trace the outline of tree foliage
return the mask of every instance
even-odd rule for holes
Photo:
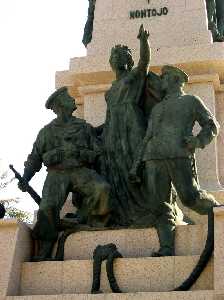
[[[20,209],[16,208],[16,204],[20,203],[19,202],[19,198],[17,197],[13,198],[7,199],[0,199],[0,203],[4,205],[6,210],[5,218],[7,219],[11,218],[15,218],[20,221],[26,222],[27,223],[31,223],[32,217],[33,216],[29,213]],[[0,175],[0,191],[3,189],[7,188],[8,186],[15,178],[9,178],[7,170]]]
[[[1,203],[5,206],[6,212],[5,219],[14,218],[20,221],[26,222],[27,223],[31,223],[32,217],[33,216],[29,213],[25,211],[19,209],[14,206],[19,203],[18,198],[2,200],[0,200],[0,204]]]

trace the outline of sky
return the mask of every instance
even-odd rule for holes
[[[1,93],[0,100],[1,104],[0,115],[0,173],[7,169],[9,163],[13,164],[18,171],[23,173],[23,164],[32,147],[39,130],[56,116],[50,111],[45,109],[46,98],[55,90],[55,71],[68,70],[70,58],[86,55],[85,47],[81,44],[83,31],[87,16],[88,0],[0,0],[0,71]],[[37,207],[31,197],[18,190],[16,180],[5,190],[0,192],[0,199],[7,199],[13,197],[20,197],[20,208],[32,212]],[[44,170],[36,174],[30,183],[40,195],[46,174]],[[9,171],[9,178],[14,175]]]

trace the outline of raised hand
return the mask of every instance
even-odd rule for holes
[[[142,25],[144,24],[141,24],[137,38],[141,40],[144,39],[144,40],[148,40],[148,39],[150,35],[149,31],[145,30],[144,26]]]

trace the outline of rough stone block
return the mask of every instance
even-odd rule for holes
[[[62,294],[62,272],[63,262],[37,262],[35,263],[24,263],[22,268],[21,281],[21,289],[20,291],[21,295],[53,295]]]
[[[214,209],[215,221],[214,242],[214,287],[216,291],[223,290],[224,282],[223,271],[224,273],[224,245],[223,247],[224,239],[224,207],[218,207]]]
[[[62,284],[63,290],[63,294],[81,294],[79,293],[86,294],[91,293],[92,277],[92,261],[90,260],[82,260],[80,261],[65,261],[63,264]]]
[[[31,246],[30,236],[30,232],[29,228],[25,225],[16,221],[17,220],[0,220],[0,251],[1,255],[0,264],[0,296],[13,295],[18,294],[19,290],[20,277],[21,269],[21,264],[25,261],[30,258]]]
[[[175,281],[175,285],[176,287],[180,285],[189,275],[194,268],[197,263],[198,259],[198,257],[194,257],[194,258],[190,257],[186,257],[186,258],[183,265],[183,260],[179,257],[175,257],[175,266],[174,271]],[[207,266],[197,281],[192,287],[191,290],[213,290],[214,288],[214,260],[212,259]]]
[[[202,9],[204,9],[204,10],[206,14],[206,4],[204,0],[186,0],[186,2],[185,6],[186,10]]]
[[[151,67],[156,66],[157,68],[165,64],[184,64],[183,68],[191,75],[196,74],[219,73],[222,79],[224,76],[223,67],[224,69],[224,43],[215,43],[213,44],[195,45],[190,45],[183,47],[177,47],[173,45],[169,47],[152,48],[152,56]],[[80,58],[72,58],[70,62],[70,68],[71,72],[66,71],[58,72],[56,74],[56,83],[57,87],[67,84],[70,85],[74,82],[75,74],[84,74],[89,75],[89,80],[98,72],[107,71],[111,71],[109,60],[110,50],[108,46],[108,51],[105,51],[104,55],[100,54],[90,55]],[[139,58],[139,53],[137,50],[136,44],[134,44],[133,57],[136,64]],[[103,77],[98,84],[104,82]],[[111,80],[113,77],[111,74],[110,76]],[[211,34],[209,35],[211,40]]]
[[[199,259],[198,255],[190,257],[174,257],[152,258],[138,258],[126,259],[124,258],[115,260],[114,270],[117,281],[122,291],[127,293],[142,292],[159,292],[164,291],[168,292],[184,281],[190,274]],[[77,294],[90,293],[92,282],[92,260],[83,260],[81,261],[51,262],[37,263],[24,263],[21,284],[21,295],[34,295],[43,294],[47,295],[54,294]],[[212,262],[210,266],[205,269],[199,282],[192,288],[199,290],[213,289],[213,279]],[[105,261],[102,266],[101,281],[101,290],[105,293],[111,292],[107,278],[105,268]]]
[[[63,299],[63,295],[30,295],[28,296],[14,296],[6,297],[5,300],[61,300]],[[83,298],[82,300],[84,300]]]
[[[187,300],[223,300],[223,295],[216,295],[214,296],[212,291],[195,291],[193,292],[190,291],[186,292],[181,292],[155,293],[157,292],[151,293],[140,293],[142,292],[134,293],[110,294],[99,294],[95,295],[87,294],[77,294],[57,295],[49,296],[51,295],[39,296],[31,296],[9,297],[5,298],[0,300],[150,300],[148,299],[155,300],[180,300],[178,299]]]
[[[145,28],[149,30],[151,34],[150,39],[151,46],[154,48],[169,47],[180,47],[185,45],[202,44],[211,44],[211,35],[207,30],[207,26],[205,12],[203,9],[198,9],[191,11],[183,11],[180,19],[179,16],[180,12],[175,13],[157,18],[138,19],[130,20],[126,18],[112,19],[98,21],[96,18],[94,25],[93,39],[91,43],[88,47],[88,55],[107,54],[115,44],[126,44],[132,49],[138,49],[139,42],[137,36],[139,27],[143,22]],[[170,28],[175,28],[175,30],[170,30]],[[116,21],[116,26],[113,25]],[[191,21],[193,18],[194,22]]]
[[[135,257],[144,257],[151,256],[152,251],[158,250],[159,244],[157,234],[155,229],[121,229],[123,230],[118,230],[87,232],[83,232],[75,233],[69,236],[65,244],[65,260],[78,259],[91,259],[94,249],[100,244],[115,243],[123,256],[128,258]],[[178,226],[176,232],[176,240],[175,244],[176,248],[176,255],[199,255],[203,249],[207,234],[207,225],[190,225],[184,226]]]

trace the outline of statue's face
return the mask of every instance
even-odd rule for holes
[[[127,64],[127,54],[125,52],[118,49],[113,49],[111,53],[110,60],[110,64],[112,69],[115,70],[125,68],[125,67]]]
[[[161,76],[161,89],[164,91],[166,91],[168,86],[168,77],[166,73],[164,75],[164,72]]]
[[[60,100],[61,105],[65,111],[69,114],[72,114],[77,108],[76,104],[75,103],[75,99],[72,97],[67,93],[63,95]]]
[[[167,92],[169,88],[174,86],[175,84],[176,86],[176,78],[171,72],[169,73],[163,73],[161,76],[161,87],[162,91]]]

